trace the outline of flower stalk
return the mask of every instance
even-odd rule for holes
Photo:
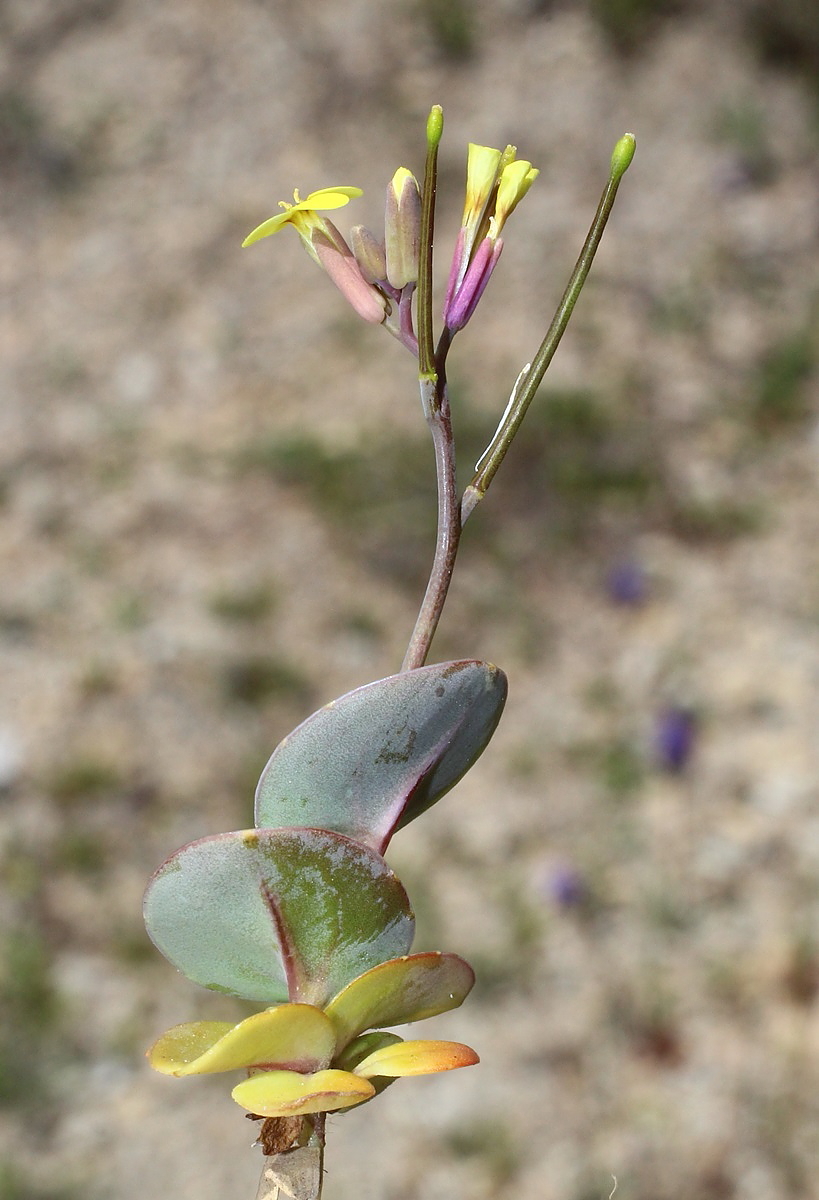
[[[443,340],[435,351],[433,346],[432,283],[434,216],[437,181],[437,152],[443,128],[443,113],[439,106],[433,106],[427,125],[427,152],[422,199],[418,293],[419,385],[423,411],[432,437],[435,456],[437,487],[437,532],[435,554],[427,587],[402,665],[404,672],[424,665],[442,613],[451,580],[460,540],[461,524],[456,475],[455,448],[446,380],[445,365],[450,339]]]

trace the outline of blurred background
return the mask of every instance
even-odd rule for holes
[[[819,370],[819,10],[807,0],[561,0],[171,0],[3,0],[0,20],[0,1200],[252,1198],[261,1162],[225,1078],[174,1081],[149,1072],[142,1051],[162,1030],[183,1019],[238,1019],[248,1008],[188,984],[151,948],[140,922],[146,876],[185,840],[250,824],[254,782],[278,739],[323,701],[398,669],[427,575],[434,532],[434,470],[409,354],[382,331],[361,324],[290,233],[240,252],[241,238],[297,188],[356,183],[366,191],[337,221],[379,227],[385,183],[400,164],[422,172],[424,122],[431,103],[444,105],[436,277],[442,287],[462,205],[466,143],[513,144],[543,172],[507,228],[505,253],[480,308],[449,357],[463,481],[549,321],[591,220],[616,138],[631,129],[639,144],[585,294],[521,435],[468,532],[433,658],[481,656],[509,672],[510,702],[495,740],[469,778],[390,849],[419,914],[417,948],[455,950],[473,961],[480,981],[465,1006],[418,1031],[474,1044],[481,1067],[398,1084],[374,1105],[330,1120],[326,1197],[599,1200],[613,1185],[632,1200],[819,1197]]]

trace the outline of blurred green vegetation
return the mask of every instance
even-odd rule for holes
[[[649,407],[639,385],[621,384],[604,394],[588,389],[541,389],[487,499],[467,528],[464,552],[482,554],[509,572],[508,581],[531,566],[524,546],[536,546],[539,562],[545,550],[589,548],[598,535],[620,524],[625,530],[660,529],[690,541],[723,541],[752,534],[764,526],[765,512],[761,499],[739,492],[711,498],[688,492],[670,477],[665,461],[667,433],[659,416]],[[265,471],[280,484],[300,491],[350,552],[414,595],[425,585],[435,534],[435,490],[432,454],[425,428],[413,437],[385,434],[360,448],[339,450],[308,434],[248,445],[238,456],[237,468]],[[746,423],[750,432],[783,431],[808,415],[808,387],[814,364],[813,337],[803,328],[771,349],[745,387],[747,399],[735,406],[733,420]],[[493,430],[454,388],[453,407],[461,485],[465,483]],[[499,582],[497,596],[486,592],[475,598],[475,620],[489,619],[512,604],[521,623],[525,607]],[[263,588],[261,594],[217,600],[218,610],[236,619],[263,615],[268,603]],[[543,644],[548,632],[539,626],[531,631],[532,654]],[[242,693],[242,683],[227,690]]]
[[[515,1137],[512,1123],[505,1115],[498,1114],[464,1125],[451,1128],[442,1136],[443,1149],[456,1159],[472,1159],[480,1161],[489,1186],[494,1189],[508,1187],[519,1173],[523,1160]]]
[[[621,53],[628,53],[640,49],[646,37],[654,31],[657,19],[680,12],[685,7],[677,0],[612,0],[589,0],[590,11],[609,41],[612,47]]]
[[[775,150],[770,138],[767,115],[763,107],[754,98],[743,102],[722,106],[715,116],[713,134],[718,141],[732,148],[736,152],[747,182],[757,186],[763,186],[772,182],[776,174],[776,161]]]
[[[26,1177],[26,1173],[18,1165],[11,1161],[0,1160],[0,1200],[72,1200],[80,1195],[79,1190],[67,1184],[50,1187],[44,1187]]]
[[[223,694],[228,701],[242,704],[252,707],[260,707],[272,701],[291,702],[306,706],[312,702],[313,688],[308,678],[294,665],[276,657],[263,655],[252,655],[233,659],[221,668],[221,683]]]
[[[760,59],[798,74],[812,90],[819,90],[819,5],[810,0],[740,0],[728,7],[715,0],[705,4],[698,0],[588,0],[588,9],[612,48],[623,55],[642,51],[664,20],[696,14],[711,9],[723,17],[729,12],[739,31]],[[548,11],[553,5],[547,0],[541,0],[533,5],[536,11]]]
[[[45,1079],[54,1056],[56,1031],[60,1008],[53,973],[51,952],[35,921],[30,919],[11,926],[0,940],[0,1107],[15,1106],[28,1110],[41,1107],[47,1092]]]
[[[478,40],[472,7],[468,0],[416,0],[416,10],[420,19],[426,28],[431,42],[440,57],[454,63],[464,63],[475,57],[478,49]]]
[[[91,799],[97,799],[115,792],[124,786],[125,779],[121,768],[110,759],[79,752],[75,757],[66,760],[55,768],[45,783],[46,790],[59,804],[69,806]]]
[[[385,437],[352,450],[337,450],[311,434],[251,443],[239,454],[237,465],[240,470],[251,468],[268,472],[278,483],[303,490],[318,513],[344,538],[350,539],[351,547],[387,575],[416,589],[424,584],[435,533],[435,493],[434,460],[424,429],[414,440],[399,436]]]
[[[276,602],[275,592],[270,581],[258,580],[246,585],[227,588],[213,593],[208,602],[209,611],[224,622],[240,624],[251,624],[261,622],[274,611]]]
[[[819,345],[813,315],[805,326],[787,334],[770,348],[760,362],[756,381],[749,396],[750,419],[755,430],[762,435],[780,432],[797,423],[804,421],[811,413],[809,383],[816,370]]]

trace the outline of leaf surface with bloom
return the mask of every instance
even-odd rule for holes
[[[414,919],[403,886],[381,856],[365,846],[326,829],[252,829],[214,836],[190,843],[169,857],[149,881],[144,904],[145,924],[152,939],[163,954],[190,979],[212,989],[273,1005],[289,1000],[322,1006],[348,983],[373,966],[409,951],[414,931]]]
[[[256,824],[261,827],[309,825],[338,831],[382,853],[396,829],[412,821],[448,791],[484,751],[500,719],[507,693],[506,675],[492,664],[467,660],[442,663],[395,675],[354,690],[314,713],[279,744],[264,769],[256,791]]]

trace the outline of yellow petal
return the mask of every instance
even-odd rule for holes
[[[364,193],[360,188],[348,186],[336,186],[314,191],[304,199],[292,205],[288,205],[283,212],[274,215],[255,228],[244,240],[242,244],[243,248],[276,232],[290,221],[293,213],[310,210],[317,211],[332,210],[345,206],[351,198],[359,197]]]
[[[540,171],[532,167],[531,163],[525,160],[517,160],[505,167],[501,173],[495,209],[496,233],[499,233],[505,221],[520,201],[526,194]]]
[[[242,248],[246,247],[259,240],[273,234],[289,222],[291,209],[288,209],[268,219],[258,226],[246,237],[242,243]]]
[[[245,1067],[274,1065],[300,1071],[316,1070],[330,1061],[335,1043],[335,1032],[331,1021],[319,1009],[303,1004],[284,1004],[250,1017],[234,1026],[220,1022],[196,1022],[176,1026],[161,1037],[147,1054],[151,1065],[162,1073],[178,1076],[220,1072]]]
[[[470,143],[468,149],[466,196],[462,224],[466,228],[470,230],[474,229],[492,192],[501,158],[501,152],[493,148]]]
[[[335,186],[318,190],[309,194],[307,198],[294,207],[301,208],[308,208],[318,210],[333,210],[344,206],[353,198],[357,198],[363,195],[363,190],[357,187],[345,186]]]
[[[232,1097],[242,1107],[253,1113],[266,1117],[287,1116],[326,1111],[334,1111],[360,1103],[375,1094],[375,1087],[364,1079],[343,1071],[330,1069],[307,1075],[289,1071],[264,1071],[252,1076],[233,1089]]]
[[[480,1061],[477,1053],[469,1047],[460,1043],[431,1040],[417,1040],[389,1045],[375,1051],[357,1065],[354,1069],[356,1074],[367,1078],[375,1076],[409,1076],[439,1072],[476,1064]]]

